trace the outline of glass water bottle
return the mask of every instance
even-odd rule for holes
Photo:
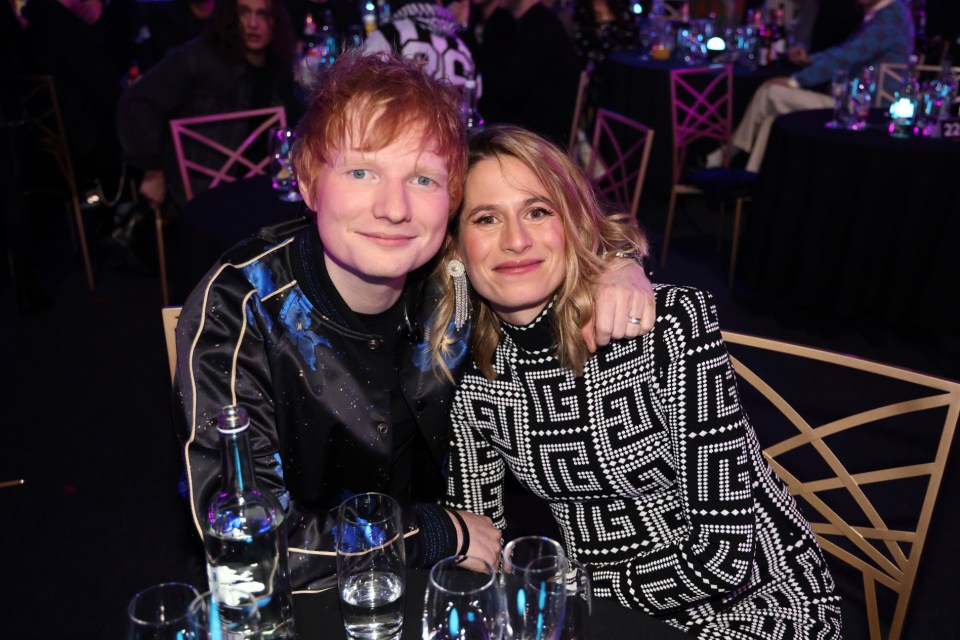
[[[287,557],[288,549],[284,524],[285,513],[276,497],[271,492],[258,490],[253,471],[253,463],[248,435],[249,419],[244,406],[230,405],[222,409],[217,418],[222,464],[222,488],[209,502],[204,535],[209,585],[214,595],[221,586],[248,592],[256,597],[260,613],[262,639],[267,640],[294,639],[292,597],[289,582]]]

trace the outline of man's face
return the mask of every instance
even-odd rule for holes
[[[354,134],[348,134],[344,148],[336,152],[321,166],[309,194],[301,181],[301,191],[305,200],[316,213],[318,230],[323,244],[328,271],[338,290],[353,283],[401,286],[407,274],[426,263],[437,253],[444,238],[450,207],[448,161],[436,153],[431,140],[424,141],[420,127],[415,127],[379,151],[361,152]]]
[[[272,41],[274,25],[269,0],[237,0],[237,8],[240,24],[240,30],[246,53],[259,53],[265,51]]]

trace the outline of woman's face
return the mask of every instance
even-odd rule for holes
[[[558,210],[551,204],[542,184],[524,164],[511,156],[497,159],[484,159],[469,169],[465,186],[464,203],[459,223],[460,237],[459,251],[472,286],[491,306],[500,317],[513,324],[524,325],[536,318],[562,283],[565,276],[564,227]]]

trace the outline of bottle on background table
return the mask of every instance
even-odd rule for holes
[[[916,73],[916,68],[918,61],[917,55],[911,54],[909,60],[906,75],[903,85],[897,90],[889,110],[891,120],[888,131],[891,136],[897,138],[905,138],[913,136],[919,101],[920,88]]]

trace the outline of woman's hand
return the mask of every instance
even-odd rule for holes
[[[456,510],[468,528],[469,544],[466,555],[471,557],[460,566],[476,571],[482,570],[482,565],[472,558],[478,558],[487,561],[496,572],[499,565],[502,543],[502,534],[493,524],[491,518],[466,511]],[[457,530],[457,549],[461,549],[463,542],[463,533],[457,520],[451,513],[447,515],[454,521],[454,525]]]

